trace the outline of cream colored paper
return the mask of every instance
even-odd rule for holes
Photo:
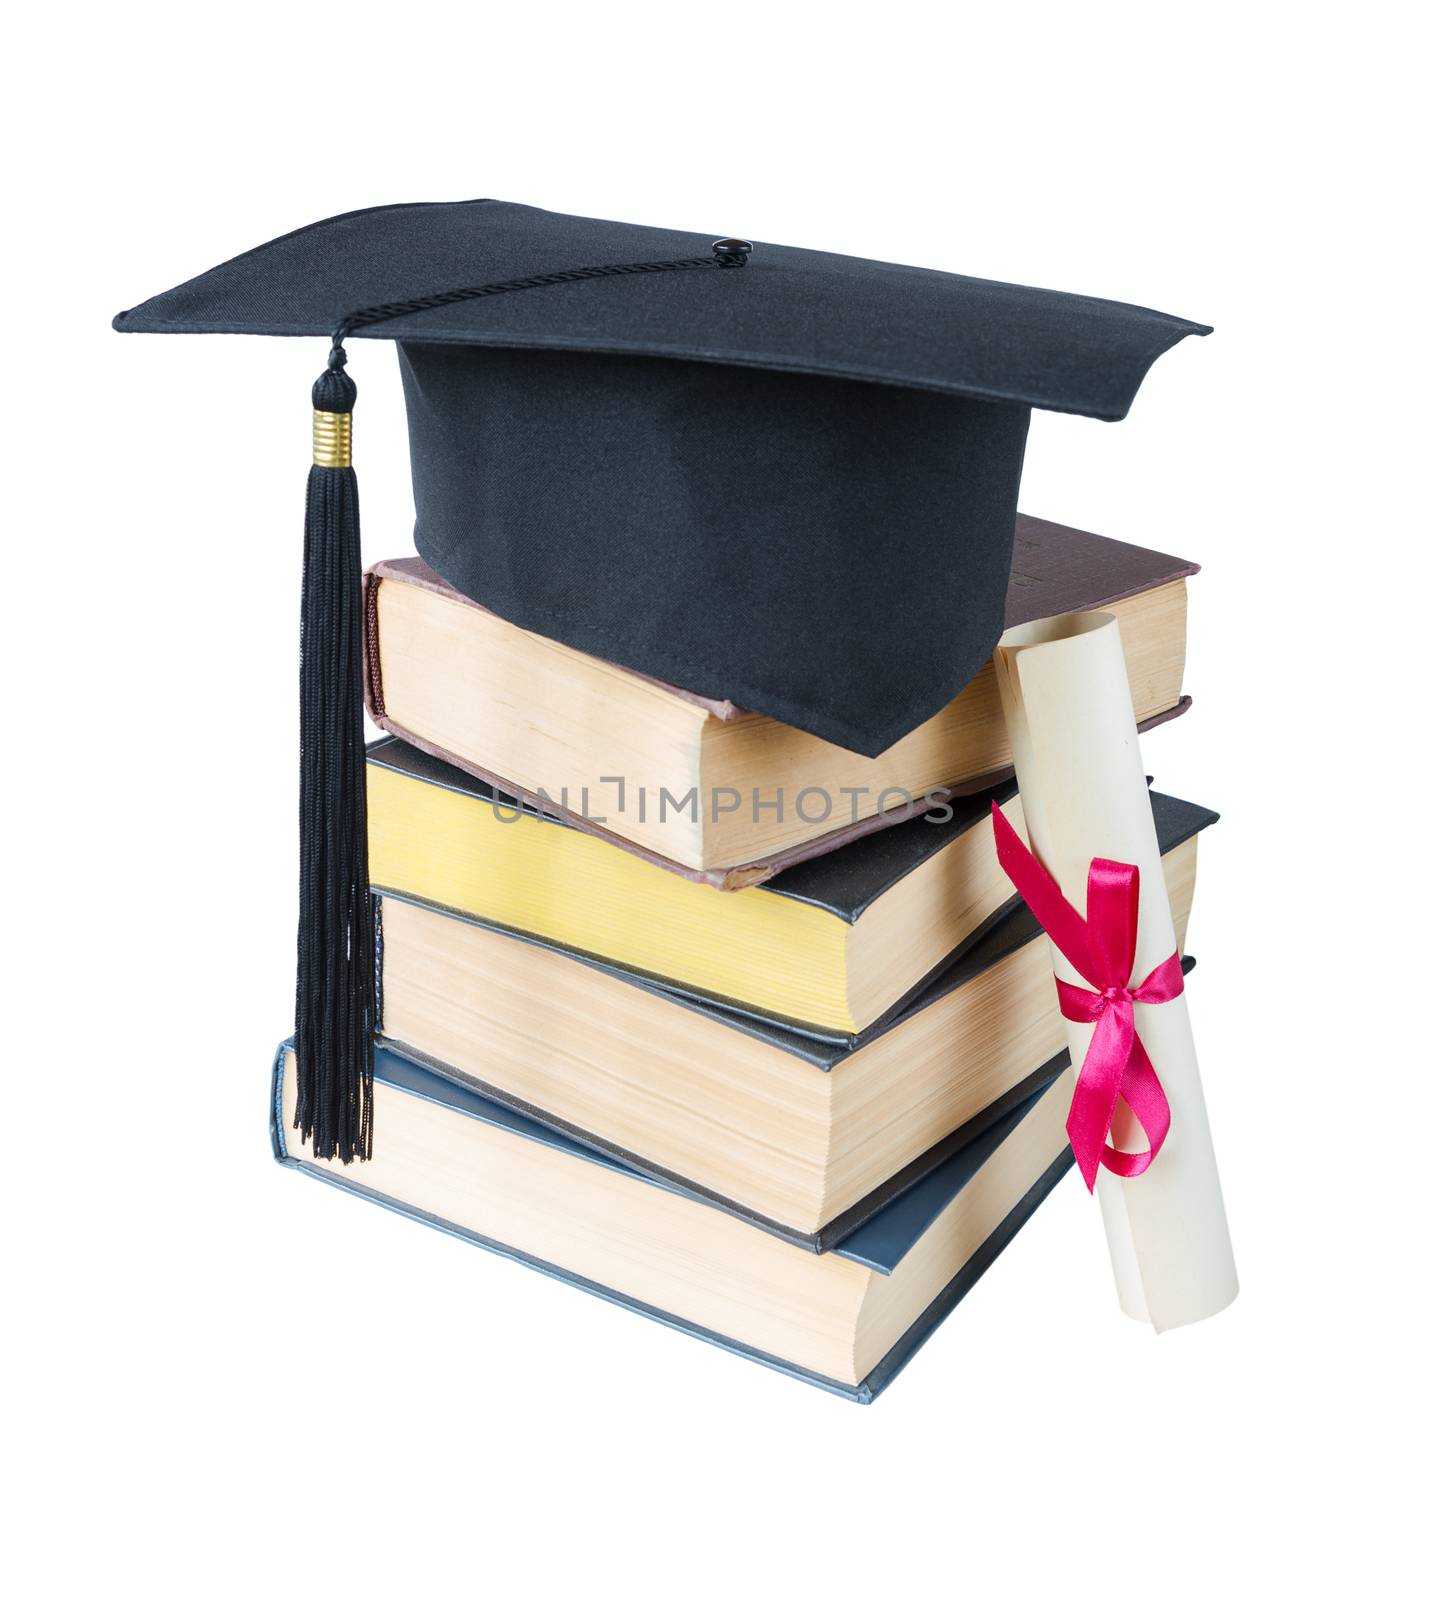
[[[1089,864],[1096,855],[1138,865],[1141,878],[1134,979],[1140,981],[1175,950],[1175,934],[1145,780],[1118,623],[1110,614],[1085,612],[1008,630],[1000,640],[995,660],[1030,845],[1075,908],[1084,913]],[[1238,1286],[1185,995],[1168,1003],[1135,1007],[1136,1025],[1172,1107],[1172,1128],[1158,1157],[1145,1174],[1124,1180],[1101,1168],[1097,1186],[1123,1311],[1161,1331],[1209,1317],[1233,1301]],[[1111,1138],[1118,1148],[1143,1149],[1145,1140],[1121,1103]],[[1085,1055],[1094,1025],[1066,1024],[1075,1067]],[[1051,943],[1056,975],[1089,987]]]

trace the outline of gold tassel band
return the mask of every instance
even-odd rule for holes
[[[352,414],[347,412],[333,412],[314,410],[313,415],[313,461],[316,466],[335,468],[351,467]]]

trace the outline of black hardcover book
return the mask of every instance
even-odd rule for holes
[[[1014,781],[960,798],[793,866],[764,882],[730,894],[678,877],[393,736],[369,745],[370,874],[376,892],[465,916],[622,969],[672,991],[844,1046],[895,1010],[1018,902],[993,850],[987,821],[994,802],[1021,826]]]

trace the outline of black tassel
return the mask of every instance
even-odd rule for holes
[[[300,688],[300,895],[295,1032],[298,1096],[294,1125],[319,1159],[367,1160],[371,1153],[375,1009],[375,926],[368,877],[363,708],[362,573],[357,483],[350,461],[350,417],[358,391],[344,370],[345,353],[338,343],[331,352],[329,367],[314,385],[315,459],[308,480],[302,608]]]

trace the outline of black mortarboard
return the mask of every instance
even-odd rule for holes
[[[321,1155],[368,1151],[372,944],[364,839],[358,512],[349,452],[354,386],[344,371],[347,337],[397,340],[408,408],[420,554],[454,587],[514,623],[635,670],[761,712],[867,755],[875,755],[948,703],[988,658],[1000,632],[1029,409],[1121,419],[1152,361],[1201,325],[1119,303],[787,247],[570,216],[498,201],[378,207],[317,223],[262,246],[116,317],[120,331],[332,336],[331,363],[314,388],[316,462],[310,477],[302,632],[301,931],[296,1027],[301,1078],[300,1126]]]

